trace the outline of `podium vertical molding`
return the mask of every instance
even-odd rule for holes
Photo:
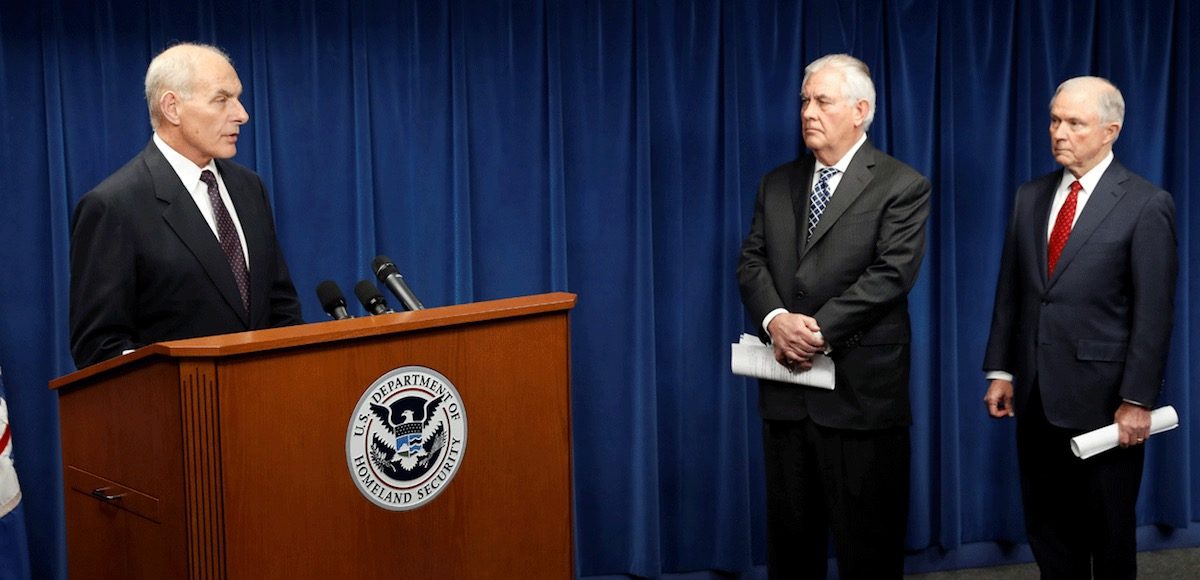
[[[216,366],[213,360],[181,362],[179,369],[182,425],[185,497],[187,518],[187,542],[189,577],[193,579],[214,579],[225,578],[225,526],[222,495],[223,484],[222,480],[218,390]]]

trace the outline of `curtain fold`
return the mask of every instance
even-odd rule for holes
[[[1150,444],[1138,518],[1159,547],[1200,542],[1200,469],[1191,386],[1200,376],[1193,345],[1200,344],[1200,277],[1190,264],[1200,253],[1195,185],[1200,82],[1193,70],[1200,16],[1186,0],[1063,2],[776,0],[441,2],[367,0],[350,3],[214,0],[182,5],[51,0],[0,5],[0,268],[0,348],[37,578],[66,576],[56,400],[45,381],[73,370],[67,347],[68,236],[71,210],[81,196],[140,150],[150,137],[141,80],[151,56],[178,39],[214,43],[228,50],[241,77],[251,121],[243,128],[237,160],[259,172],[271,195],[281,240],[309,322],[325,319],[312,289],[327,278],[350,290],[377,253],[390,256],[428,307],[559,290],[579,293],[571,324],[576,563],[579,575],[652,577],[705,570],[751,574],[766,561],[763,467],[755,384],[729,374],[729,343],[758,324],[744,315],[733,274],[761,175],[802,152],[798,96],[804,65],[825,53],[850,52],[866,61],[877,84],[879,109],[869,135],[877,146],[920,170],[934,183],[928,252],[913,294],[913,469],[908,544],[911,570],[1008,562],[1027,557],[1017,485],[1013,424],[986,418],[981,364],[1005,224],[1017,184],[1055,168],[1047,137],[1047,106],[1056,85],[1070,75],[1106,75],[1123,90],[1129,110],[1115,153],[1122,163],[1173,193],[1177,205],[1181,264],[1173,343],[1162,403],[1176,405],[1184,424]]]

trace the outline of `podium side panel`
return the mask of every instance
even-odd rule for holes
[[[177,367],[167,360],[137,366],[96,381],[74,385],[59,392],[62,452],[66,477],[66,501],[68,564],[72,578],[182,578],[187,576],[186,560],[175,556],[184,552],[185,544],[179,404]],[[137,494],[136,503],[133,497],[105,500],[98,496],[118,496],[132,491]]]

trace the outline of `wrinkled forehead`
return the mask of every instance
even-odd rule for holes
[[[207,55],[209,56],[200,60],[195,67],[193,90],[201,94],[225,94],[233,96],[239,95],[242,91],[242,84],[234,68],[223,58],[217,55]]]
[[[813,73],[805,80],[801,93],[803,97],[810,98],[826,97],[833,99],[840,99],[843,95],[844,74],[841,70],[831,67],[824,67]]]
[[[1050,105],[1050,112],[1053,117],[1062,118],[1091,119],[1099,117],[1099,105],[1097,97],[1093,92],[1076,88],[1065,89],[1053,98]]]

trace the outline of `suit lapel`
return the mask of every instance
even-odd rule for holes
[[[152,141],[143,153],[152,178],[156,197],[167,204],[162,214],[165,221],[202,266],[210,279],[228,304],[249,328],[249,319],[241,303],[240,294],[224,253],[211,229],[172,167]]]
[[[802,255],[805,244],[805,238],[804,234],[807,230],[810,196],[812,185],[812,176],[815,165],[815,157],[810,153],[801,158],[794,164],[790,182],[792,207],[794,212],[792,246],[797,248],[797,255]]]
[[[812,236],[804,246],[802,256],[820,240],[863,192],[873,177],[872,169],[875,164],[875,155],[876,151],[868,140],[861,147],[849,164],[820,219]],[[807,231],[808,212],[806,204],[804,226]]]
[[[1088,240],[1092,234],[1114,208],[1125,193],[1122,183],[1128,179],[1127,171],[1114,160],[1101,178],[1088,200],[1072,229],[1055,269],[1054,275],[1048,280],[1051,285],[1067,270],[1073,258]]]
[[[1035,261],[1037,263],[1042,287],[1046,288],[1048,281],[1048,246],[1047,233],[1050,221],[1055,217],[1050,215],[1053,205],[1053,201],[1061,176],[1061,171],[1053,174],[1054,178],[1049,180],[1035,202],[1033,215],[1038,218],[1035,223],[1039,226],[1031,232],[1034,237]]]

